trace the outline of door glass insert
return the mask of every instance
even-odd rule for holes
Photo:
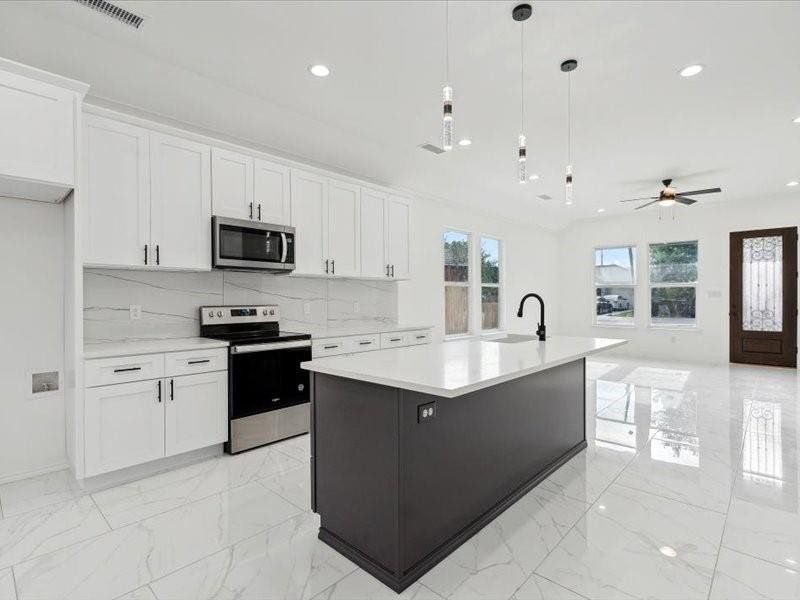
[[[783,238],[778,236],[745,238],[743,242],[743,258],[742,301],[743,329],[747,331],[759,331],[780,332],[783,328],[783,306],[782,301],[783,289],[782,282]]]

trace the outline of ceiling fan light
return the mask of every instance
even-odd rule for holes
[[[658,204],[663,207],[668,207],[672,206],[676,204],[676,200],[675,200],[671,198],[666,198],[661,200],[660,201],[659,199]]]

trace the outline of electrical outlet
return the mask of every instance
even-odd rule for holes
[[[358,301],[354,301],[353,306],[353,312],[355,313],[359,313],[360,311],[360,304]]]
[[[436,415],[436,402],[431,402],[423,405],[418,405],[417,409],[418,415],[418,423],[426,422],[432,420]]]
[[[311,303],[309,302],[304,302],[303,307],[303,311],[305,319],[306,318],[310,318],[311,316]]]
[[[142,313],[142,305],[129,305],[129,314],[130,320],[137,320],[141,319]]]

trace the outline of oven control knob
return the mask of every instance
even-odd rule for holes
[[[268,313],[268,310],[267,309],[263,309],[263,313],[262,313],[265,317]]]
[[[209,312],[209,317],[213,317],[214,316],[214,312],[212,311]]]
[[[218,317],[222,317],[222,311],[218,311],[217,314]]]
[[[272,316],[274,316],[275,313],[274,310],[270,310],[269,313]]]

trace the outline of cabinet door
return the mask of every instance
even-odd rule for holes
[[[410,277],[410,257],[410,211],[408,203],[402,198],[391,197],[387,200],[386,208],[387,256],[387,263],[393,268],[392,273],[394,278],[400,279]]]
[[[180,376],[165,380],[167,390],[165,427],[166,455],[173,455],[227,441],[228,423],[228,395],[227,391],[228,375],[227,371]]]
[[[151,165],[152,179],[151,202],[151,235],[153,247],[157,250],[158,265],[164,268],[199,270],[211,270],[211,235],[210,147],[193,141],[157,133],[151,133]]]
[[[212,175],[212,202],[213,214],[223,216],[242,219],[255,218],[256,214],[253,207],[254,171],[254,162],[252,157],[227,150],[217,148],[213,148],[211,165]]]
[[[73,186],[75,177],[74,152],[75,94],[67,90],[15,74],[3,72],[0,76],[0,154],[0,174],[12,177]]]
[[[164,456],[164,389],[162,380],[151,380],[86,389],[85,394],[85,467],[87,477],[147,462]]]
[[[359,249],[360,191],[359,186],[330,179],[328,191],[327,219],[328,249],[326,258],[331,260],[329,274],[340,276],[358,276],[360,270]]]
[[[295,247],[296,274],[315,275],[325,274],[325,261],[327,257],[327,207],[328,183],[326,178],[299,170],[292,169],[291,200],[291,224],[296,228]]]
[[[264,222],[282,225],[288,224],[290,220],[289,171],[288,167],[257,158],[254,164],[255,173],[254,180],[254,199],[255,215]]]
[[[148,132],[144,129],[120,122],[92,115],[86,115],[84,123],[83,166],[85,208],[84,263],[94,265],[132,267],[145,265],[145,245],[150,244],[150,184]]]
[[[388,277],[386,266],[388,262],[386,255],[385,212],[386,195],[362,187],[361,193],[360,214],[360,274],[365,277]]]

